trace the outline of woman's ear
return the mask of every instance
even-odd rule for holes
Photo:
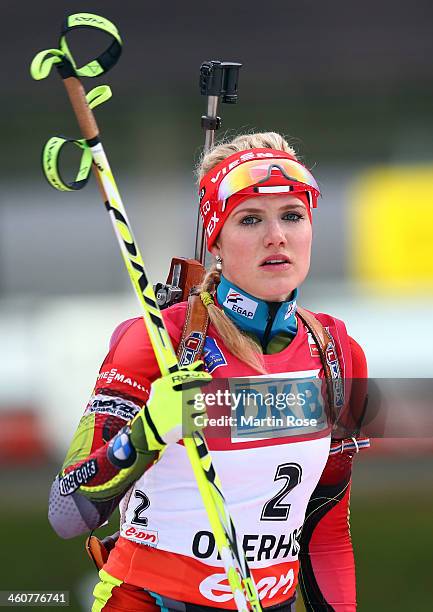
[[[217,239],[210,249],[210,251],[215,258],[218,255],[220,255],[220,247],[219,242]]]

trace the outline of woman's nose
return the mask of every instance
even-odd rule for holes
[[[265,246],[273,246],[271,245],[279,246],[287,244],[287,240],[285,232],[283,227],[279,220],[274,220],[267,223],[264,239]]]

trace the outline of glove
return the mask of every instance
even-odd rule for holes
[[[130,424],[130,441],[138,453],[145,451],[160,451],[166,444],[178,442],[183,437],[191,436],[192,432],[202,430],[205,424],[206,409],[200,387],[209,383],[212,379],[211,375],[198,369],[203,365],[201,361],[197,361],[172,373],[155,380],[151,386],[151,392],[147,404],[139,411]]]

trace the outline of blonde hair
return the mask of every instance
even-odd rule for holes
[[[248,365],[262,374],[266,374],[266,370],[264,365],[262,348],[251,338],[242,332],[231,320],[227,315],[210,300],[205,300],[210,320],[224,343],[231,353]],[[270,148],[286,152],[297,158],[295,151],[289,144],[283,136],[275,132],[266,132],[264,133],[251,133],[238,136],[231,141],[218,144],[202,156],[196,170],[198,181],[215,166],[229,156],[240,151],[256,148]],[[220,273],[213,264],[198,288],[199,293],[206,292],[214,294],[220,281]]]
[[[262,133],[254,133],[239,135],[231,141],[224,141],[214,147],[208,152],[203,154],[196,168],[196,174],[199,182],[203,176],[219,163],[231,155],[238,152],[254,148],[270,148],[283,151],[292,155],[297,159],[298,158],[294,149],[283,136],[275,132],[266,132]]]

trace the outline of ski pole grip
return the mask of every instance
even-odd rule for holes
[[[99,131],[93,112],[92,112],[86,99],[86,94],[82,84],[78,78],[72,76],[63,79],[63,82],[73,109],[83,137],[87,140],[91,140],[99,136]]]

